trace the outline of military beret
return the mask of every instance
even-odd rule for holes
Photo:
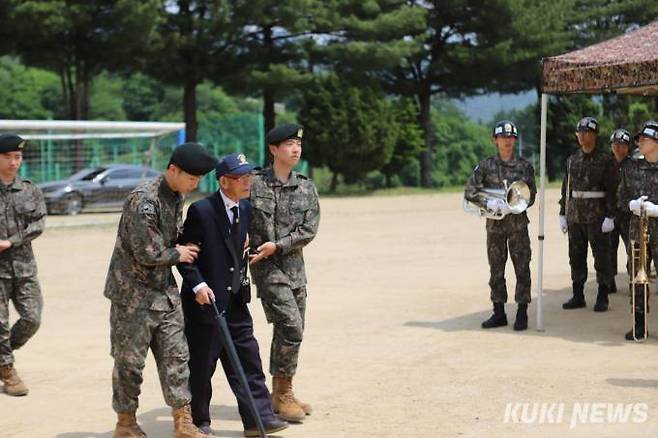
[[[644,124],[642,130],[634,136],[634,140],[637,142],[641,136],[648,137],[658,141],[658,122],[654,121],[649,121]]]
[[[518,131],[516,125],[512,121],[506,120],[501,121],[497,122],[494,128],[493,135],[494,137],[498,136],[513,137],[518,137]]]
[[[576,131],[592,131],[598,134],[598,122],[595,118],[587,116],[583,118],[577,123],[576,127]]]
[[[247,160],[244,154],[233,153],[222,157],[215,167],[216,175],[217,178],[226,175],[231,175],[240,176],[251,172],[255,168]]]
[[[301,139],[303,135],[303,126],[298,124],[285,124],[276,127],[269,131],[266,136],[265,140],[267,144],[277,145],[284,141],[288,139],[295,138]]]
[[[171,156],[170,160],[170,164],[174,164],[182,170],[192,175],[198,176],[207,174],[209,172],[214,168],[218,160],[212,155],[201,145],[197,143],[185,143],[176,147]]]
[[[19,136],[14,134],[2,134],[0,137],[0,153],[12,152],[15,151],[20,151],[24,148],[26,141]]]

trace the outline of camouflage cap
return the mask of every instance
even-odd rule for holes
[[[18,135],[14,134],[0,134],[0,153],[12,152],[16,151],[20,151],[24,148],[26,141]]]
[[[658,121],[648,121],[644,123],[641,131],[634,136],[635,141],[639,140],[639,136],[651,138],[658,141]]]
[[[493,134],[494,137],[500,136],[509,137],[513,137],[518,138],[518,131],[516,125],[512,121],[506,120],[498,121],[494,127]]]
[[[610,139],[610,143],[618,143],[623,144],[630,145],[631,137],[630,133],[625,129],[619,128],[621,129],[617,129],[611,134]]]
[[[576,127],[576,131],[591,131],[598,134],[599,129],[599,125],[597,120],[592,117],[588,116],[583,118],[577,123]]]

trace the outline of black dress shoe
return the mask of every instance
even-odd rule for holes
[[[289,423],[285,421],[278,419],[274,418],[269,420],[264,423],[264,427],[267,435],[275,433],[285,429],[289,427]],[[251,426],[249,427],[245,427],[244,432],[245,437],[260,437],[260,433],[257,426]]]

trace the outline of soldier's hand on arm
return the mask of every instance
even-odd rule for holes
[[[250,255],[250,263],[254,264],[265,258],[266,258],[276,253],[277,248],[275,243],[271,242],[267,242],[257,247],[257,254],[253,255]]]
[[[192,263],[197,259],[198,253],[200,249],[197,245],[190,243],[183,245],[176,245],[176,249],[180,255],[179,261],[183,263]]]
[[[215,300],[214,292],[207,286],[202,287],[202,288],[195,292],[195,299],[198,304],[203,305],[211,304],[210,303]]]
[[[2,252],[10,248],[12,245],[11,241],[7,240],[0,240],[0,252]]]

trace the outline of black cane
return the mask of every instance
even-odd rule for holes
[[[214,310],[220,333],[223,338],[225,347],[227,350],[229,358],[234,369],[237,373],[242,387],[247,395],[249,403],[249,407],[254,418],[261,437],[262,438],[266,438],[267,436],[263,423],[255,403],[253,396],[249,387],[247,379],[233,343],[227,323],[223,312],[220,312],[213,297],[210,299]]]

